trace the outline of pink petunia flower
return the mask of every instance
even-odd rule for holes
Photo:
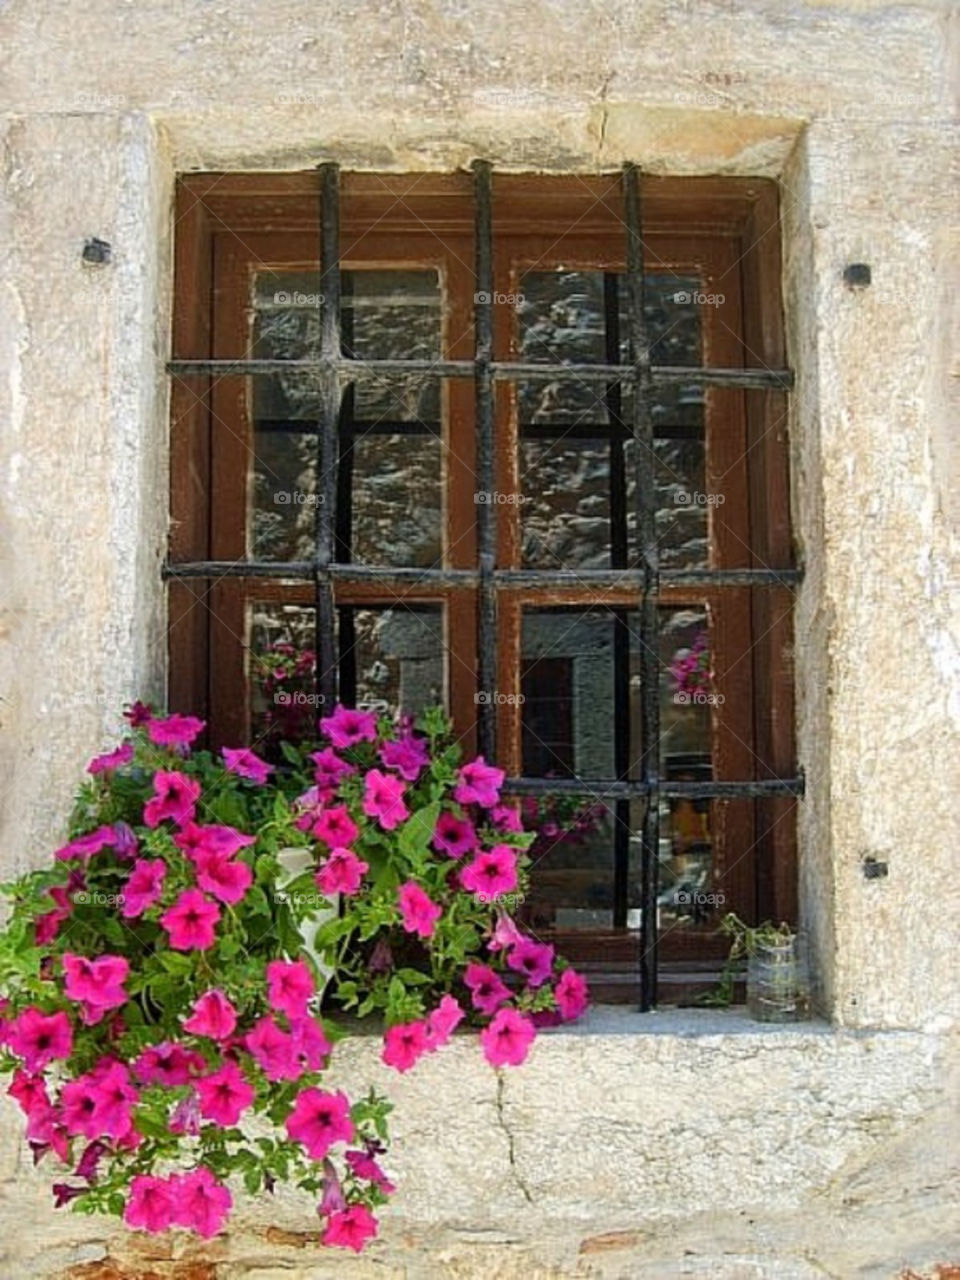
[[[161,860],[138,859],[123,889],[123,902],[121,913],[124,918],[131,919],[141,916],[143,912],[160,900],[166,873],[166,864]]]
[[[359,891],[363,876],[369,869],[369,865],[360,859],[348,848],[334,848],[315,876],[315,882],[323,893],[328,896],[338,893],[351,897]]]
[[[395,1025],[386,1030],[384,1037],[384,1045],[381,1056],[384,1063],[402,1073],[412,1068],[423,1054],[430,1051],[430,1046],[427,1023],[423,1019],[407,1023]]]
[[[129,1198],[123,1216],[127,1225],[155,1234],[165,1231],[172,1225],[174,1216],[173,1189],[168,1181],[151,1175],[137,1175],[132,1179]]]
[[[476,963],[469,963],[464,973],[464,981],[471,993],[471,1002],[476,1009],[489,1016],[493,1015],[501,1004],[510,999],[511,993],[498,974],[491,967]]]
[[[332,1093],[309,1087],[298,1094],[292,1111],[286,1121],[286,1128],[290,1138],[301,1143],[313,1160],[322,1160],[336,1142],[352,1142],[354,1135],[354,1126],[350,1118],[350,1106],[348,1098],[343,1092]]]
[[[343,749],[356,745],[363,741],[375,742],[377,729],[375,714],[358,711],[338,704],[332,716],[320,718],[320,728],[327,736],[335,749]]]
[[[490,1064],[496,1067],[507,1065],[521,1065],[525,1060],[536,1034],[536,1030],[530,1018],[511,1008],[502,1008],[495,1015],[489,1026],[482,1031],[480,1037],[485,1057]]]
[[[61,1011],[47,1016],[32,1006],[25,1010],[9,1025],[7,1033],[7,1045],[14,1054],[23,1060],[28,1071],[32,1073],[42,1071],[51,1061],[69,1058],[73,1048],[73,1037],[72,1028],[67,1014]]]
[[[316,1071],[324,1069],[333,1047],[327,1038],[321,1024],[314,1017],[307,1016],[290,1020],[291,1049],[296,1059],[301,1062],[308,1071]]]
[[[433,902],[421,886],[414,881],[407,881],[398,889],[398,897],[403,927],[408,933],[415,933],[425,939],[431,937],[435,931],[437,919],[442,915],[442,908]]]
[[[248,748],[223,748],[222,753],[227,771],[262,785],[268,781],[269,775],[275,771],[275,766],[264,761]]]
[[[406,785],[398,779],[372,768],[367,774],[365,780],[365,792],[362,807],[366,815],[377,819],[384,830],[392,830],[401,822],[409,818],[409,812],[403,800]]]
[[[385,768],[395,770],[409,782],[415,782],[423,769],[429,764],[428,744],[425,739],[409,734],[398,739],[385,742],[379,751],[380,759]]]
[[[255,844],[257,837],[239,832],[232,826],[219,824],[201,825],[190,820],[173,837],[174,842],[189,859],[193,860],[199,852],[215,854],[225,857],[232,857],[241,849]]]
[[[488,950],[493,952],[514,946],[523,939],[524,935],[520,931],[510,916],[502,912],[498,912],[496,924],[487,943]]]
[[[396,1189],[395,1185],[390,1182],[383,1170],[375,1159],[364,1151],[346,1151],[344,1155],[344,1161],[356,1177],[373,1183],[386,1195],[392,1194]]]
[[[560,1015],[564,1021],[572,1021],[580,1017],[587,1007],[589,1000],[589,991],[586,979],[572,968],[568,968],[562,974],[554,989],[554,993]]]
[[[367,1241],[377,1235],[378,1227],[377,1219],[365,1205],[355,1204],[340,1212],[332,1213],[322,1239],[323,1245],[346,1247],[359,1254],[363,1249]]]
[[[63,1122],[68,1133],[72,1136],[81,1135],[91,1139],[102,1137],[99,1123],[96,1116],[99,1091],[96,1080],[88,1073],[66,1082],[61,1090],[60,1099]]]
[[[256,1096],[256,1091],[245,1079],[236,1063],[227,1060],[218,1071],[195,1081],[195,1088],[198,1096],[201,1116],[227,1128],[234,1126],[244,1111],[251,1105]]]
[[[204,850],[197,852],[193,859],[197,874],[197,881],[199,888],[226,904],[233,905],[242,900],[253,881],[253,871],[246,863],[232,860],[229,856]]]
[[[96,756],[90,761],[87,767],[87,772],[92,775],[97,775],[104,772],[111,772],[131,762],[134,754],[133,743],[125,742],[111,752]]]
[[[438,816],[432,839],[433,848],[445,853],[452,858],[458,858],[473,851],[477,846],[477,838],[474,826],[468,819],[460,818],[448,811],[443,811]]]
[[[57,935],[61,924],[72,915],[73,906],[68,887],[54,886],[47,893],[55,904],[54,909],[37,917],[34,922],[35,942],[36,946],[47,946]]]
[[[476,804],[484,808],[492,808],[499,803],[499,789],[503,785],[505,774],[503,770],[486,764],[482,756],[478,756],[475,760],[462,767],[459,773],[459,781],[453,792],[454,799],[461,804]]]
[[[116,857],[121,860],[131,860],[136,857],[139,847],[139,843],[134,830],[126,823],[121,821],[114,824],[114,835],[113,846]]]
[[[151,741],[159,746],[178,747],[188,747],[205,727],[205,722],[195,717],[175,713],[165,718],[147,720],[147,732]]]
[[[213,988],[202,995],[195,1001],[191,1015],[183,1023],[184,1030],[191,1034],[221,1041],[231,1036],[237,1026],[237,1012],[231,1002],[219,988]]]
[[[300,831],[309,831],[322,814],[325,800],[329,797],[329,792],[323,791],[317,786],[312,786],[294,800],[293,808],[297,815],[294,821],[294,826]]]
[[[132,1083],[127,1065],[113,1059],[102,1069],[96,1068],[90,1074],[94,1081],[95,1107],[93,1117],[93,1127],[99,1131],[87,1135],[94,1138],[104,1136],[119,1140],[127,1136],[133,1128],[132,1108],[139,1102],[139,1092]]]
[[[475,893],[482,902],[491,902],[500,896],[511,893],[517,887],[518,881],[516,852],[507,845],[497,845],[493,849],[479,853],[472,863],[465,867],[460,874],[461,883],[467,891]]]
[[[356,767],[340,758],[332,748],[326,748],[318,752],[312,753],[309,758],[315,763],[315,782],[320,791],[331,793],[337,789],[343,777],[356,773]]]
[[[83,1021],[88,1025],[99,1023],[108,1010],[121,1007],[127,1002],[128,997],[123,985],[130,972],[129,962],[122,956],[105,955],[92,960],[70,953],[64,953],[62,960],[65,982],[64,990],[68,998],[81,1004]]]
[[[490,811],[489,817],[492,825],[502,832],[515,833],[523,833],[523,823],[520,813],[512,804],[499,804]]]
[[[196,1136],[200,1133],[201,1123],[199,1104],[196,1093],[192,1092],[177,1103],[171,1116],[169,1126],[172,1133],[185,1136]]]
[[[233,1203],[233,1198],[229,1190],[223,1183],[219,1182],[208,1168],[202,1166],[188,1174],[173,1174],[170,1180],[173,1204],[172,1223],[192,1230],[205,1239],[213,1237],[220,1231]]]
[[[318,1216],[325,1217],[333,1213],[339,1212],[346,1208],[346,1202],[334,1164],[326,1157],[323,1162],[323,1177],[321,1197],[317,1210]]]
[[[206,1069],[207,1064],[202,1054],[171,1041],[163,1041],[157,1044],[146,1047],[135,1060],[132,1065],[134,1076],[143,1084],[176,1087],[190,1083],[197,1074]]]
[[[508,967],[526,977],[528,985],[532,988],[540,987],[551,975],[554,957],[554,946],[547,944],[540,944],[525,936],[510,949],[507,959]]]
[[[341,805],[322,811],[313,826],[312,833],[316,839],[322,841],[332,848],[348,847],[359,836],[359,829],[350,816],[346,806]]]
[[[138,699],[134,703],[129,705],[123,713],[124,718],[135,728],[146,724],[151,720],[153,713],[152,705],[144,703]]]
[[[271,1007],[280,1011],[292,1020],[307,1014],[310,999],[316,993],[316,985],[312,974],[306,963],[301,960],[291,962],[275,960],[268,963],[265,970],[268,986],[268,999]]]
[[[269,1014],[259,1019],[244,1040],[245,1047],[264,1072],[268,1080],[274,1082],[280,1080],[296,1080],[302,1075],[303,1070],[297,1056],[291,1035],[283,1031]]]
[[[201,792],[201,784],[180,772],[158,770],[153,779],[154,795],[144,807],[143,818],[145,825],[154,829],[161,821],[170,820],[181,825],[193,819],[196,804]]]
[[[94,831],[75,838],[57,850],[54,856],[57,861],[87,860],[106,847],[110,847],[114,844],[116,837],[116,831],[110,825],[102,825]]]
[[[169,934],[169,944],[173,949],[182,951],[207,949],[215,943],[215,927],[221,916],[220,906],[206,897],[197,889],[189,889],[182,893],[175,904],[160,917],[160,923]]]
[[[439,1049],[448,1042],[453,1032],[466,1015],[456,999],[448,994],[443,996],[437,1008],[427,1016],[427,1037],[430,1050]]]
[[[109,1144],[99,1140],[93,1140],[84,1149],[74,1172],[75,1176],[83,1178],[91,1185],[95,1185],[98,1179],[97,1170],[100,1159],[109,1151]]]

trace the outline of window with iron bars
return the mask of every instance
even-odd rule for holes
[[[792,918],[795,910],[794,806],[803,786],[794,762],[791,601],[797,581],[789,523],[785,398],[793,379],[782,358],[776,187],[765,181],[649,178],[630,165],[612,176],[559,178],[496,174],[482,161],[467,175],[341,175],[333,163],[306,174],[195,174],[179,183],[172,400],[172,530],[170,556],[170,705],[205,713],[213,745],[248,741],[267,753],[280,737],[313,732],[318,714],[337,700],[409,713],[443,701],[464,746],[507,768],[509,792],[538,831],[526,923],[590,971],[599,998],[637,999],[643,1009],[703,989],[726,948],[715,926],[726,909],[748,918]]]

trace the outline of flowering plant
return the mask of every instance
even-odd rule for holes
[[[156,1233],[177,1225],[209,1237],[221,1230],[239,1182],[253,1195],[288,1180],[318,1199],[325,1243],[359,1250],[377,1231],[376,1211],[395,1189],[383,1168],[390,1103],[373,1090],[352,1098],[323,1084],[340,1027],[319,1012],[322,997],[358,1014],[384,1016],[383,1061],[401,1072],[444,1045],[461,1021],[478,1023],[483,1053],[495,1067],[524,1061],[540,1023],[578,1017],[587,1003],[586,983],[545,944],[523,934],[503,905],[524,887],[527,837],[513,808],[501,802],[502,772],[479,759],[461,766],[441,712],[429,713],[418,726],[340,707],[321,722],[326,744],[283,747],[284,765],[270,765],[250,749],[194,750],[204,723],[184,714],[157,717],[139,703],[127,713],[132,732],[116,749],[91,761],[65,843],[49,865],[3,887],[13,910],[0,938],[0,1071],[12,1076],[9,1092],[22,1109],[35,1161],[51,1156],[72,1172],[54,1182],[55,1204],[122,1215],[128,1225]],[[296,849],[309,868],[291,880],[283,856]],[[303,945],[304,926],[319,923],[311,949]]]
[[[675,684],[677,693],[690,697],[694,695],[709,692],[712,676],[708,631],[704,629],[697,634],[691,647],[682,647],[677,649],[669,666],[669,673]]]

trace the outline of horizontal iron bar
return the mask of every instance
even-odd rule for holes
[[[319,373],[336,367],[346,381],[374,381],[390,376],[410,374],[441,378],[474,378],[475,362],[467,360],[354,360],[342,357],[329,361],[321,358],[299,359],[224,359],[170,360],[167,365],[168,372],[177,376],[209,374],[223,376],[280,373]],[[691,383],[724,387],[788,389],[793,386],[794,376],[791,370],[670,366],[652,366],[648,375],[653,384],[669,385]],[[638,376],[632,365],[568,363],[523,364],[498,361],[492,365],[494,379],[504,381],[553,381],[561,379],[608,383],[612,381],[634,383]]]
[[[639,591],[643,583],[643,569],[584,569],[580,570],[493,570],[493,580],[498,588],[511,590],[589,587],[595,590],[633,588]],[[292,578],[315,579],[318,565],[312,561],[259,561],[241,560],[168,563],[163,567],[163,576],[169,578]],[[412,582],[469,587],[478,584],[479,572],[473,569],[399,567],[349,563],[330,565],[329,575],[339,581],[379,581],[403,585]],[[660,572],[660,584],[704,587],[792,586],[803,580],[800,569],[761,569],[733,570],[677,570]]]
[[[797,777],[738,781],[679,781],[659,780],[655,789],[661,795],[673,798],[704,799],[756,799],[774,797],[803,797],[806,782],[802,774]],[[653,789],[647,780],[588,780],[577,778],[558,779],[515,777],[506,779],[502,789],[507,794],[532,795],[547,795],[560,794],[607,800],[643,798]]]

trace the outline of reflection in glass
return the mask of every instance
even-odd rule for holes
[[[420,374],[386,375],[349,385],[343,396],[339,428],[337,543],[339,561],[400,566],[431,566],[442,558],[442,457],[439,379]],[[315,541],[318,420],[323,408],[318,374],[293,369],[252,380],[254,433],[250,477],[249,555],[264,559],[301,559],[311,556]],[[440,280],[436,271],[351,270],[342,272],[342,339],[344,352],[358,359],[437,359],[442,353]],[[303,359],[319,351],[318,272],[264,272],[256,276],[253,355],[266,358]]]
[[[600,386],[574,377],[543,383],[520,383],[518,393],[522,542],[522,565],[532,568],[626,568],[639,564],[631,391],[617,382]],[[627,363],[630,359],[623,276],[597,271],[528,272],[523,278],[523,303],[519,310],[519,359],[530,362]],[[657,528],[663,568],[704,567],[709,557],[707,509],[693,497],[704,490],[704,404],[702,387],[694,383],[657,389],[653,412],[656,440]],[[647,277],[646,317],[656,363],[678,366],[699,364],[701,344],[700,310],[694,301],[700,282],[693,277],[661,274]]]

